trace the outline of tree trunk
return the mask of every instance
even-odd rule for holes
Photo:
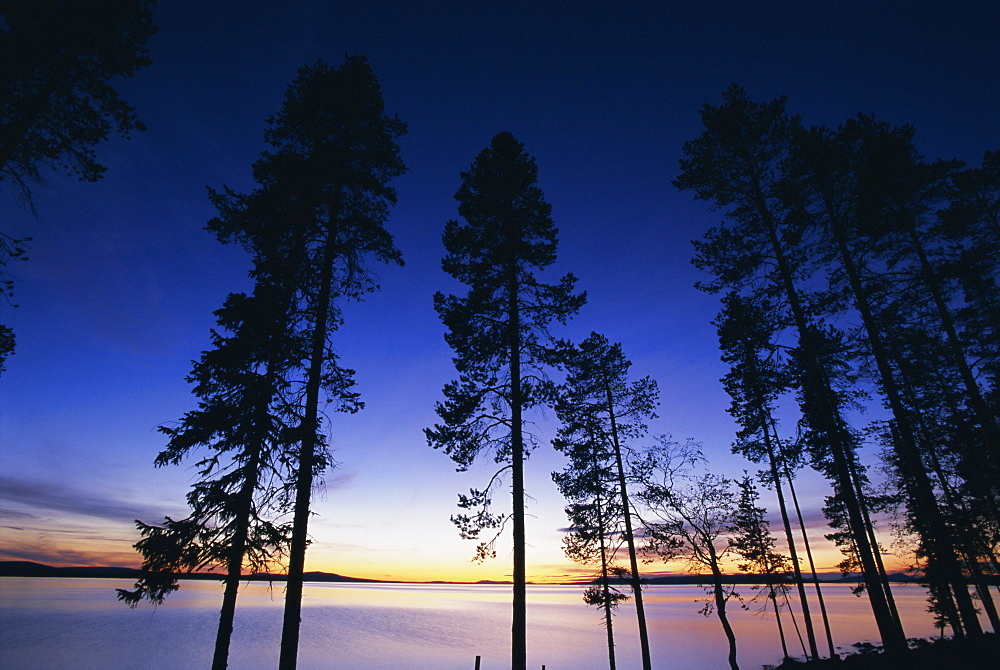
[[[729,650],[728,659],[731,670],[739,670],[737,659],[736,637],[726,614],[726,601],[721,571],[718,564],[718,558],[711,543],[706,546],[709,551],[713,578],[713,588],[716,611],[728,641]]]
[[[777,495],[779,507],[794,574],[795,581],[799,596],[811,654],[813,659],[819,660],[819,653],[805,588],[786,504],[776,460],[776,456],[769,427],[765,424],[763,428],[763,436],[768,455],[769,466]]]
[[[233,519],[236,526],[228,559],[223,600],[221,608],[213,659],[212,670],[226,670],[235,614],[239,582],[242,576],[242,567],[246,549],[253,495],[257,485],[260,457],[259,448],[248,465],[252,474],[247,476],[239,494],[241,498],[237,516]]]
[[[235,527],[227,564],[227,572],[213,659],[212,670],[226,670],[234,621],[237,598],[248,539],[251,515],[253,514],[253,498],[259,482],[261,465],[265,443],[263,437],[257,443],[246,465],[246,471],[242,485],[238,494],[238,503],[233,520]],[[264,407],[258,408],[258,413],[268,414],[266,403]],[[274,380],[269,372],[269,380]]]
[[[651,661],[647,628],[642,595],[642,591],[633,531],[631,520],[631,508],[627,490],[627,486],[622,454],[610,385],[606,385],[607,399],[611,424],[612,444],[614,449],[618,481],[625,526],[626,541],[628,546],[631,572],[631,586],[635,603],[639,631],[643,670],[651,670]]]
[[[780,607],[777,601],[777,595],[773,584],[769,586],[769,598],[775,611],[776,621],[779,633],[780,642],[782,647],[783,659],[789,658],[788,650],[783,626],[780,613]]]
[[[829,440],[838,491],[843,495],[848,514],[850,532],[855,543],[866,583],[871,584],[879,583],[871,545],[868,539],[859,502],[854,494],[848,459],[848,442],[835,409],[836,405],[830,400],[831,388],[820,362],[814,336],[806,318],[806,314],[793,281],[793,276],[774,223],[762,202],[757,206],[763,216],[762,220],[774,254],[781,286],[790,306],[807,368],[803,392],[808,402],[814,404],[823,429]],[[880,635],[887,651],[905,651],[907,647],[906,638],[891,615],[883,588],[868,588],[868,596]]]
[[[963,574],[957,559],[953,538],[941,515],[930,481],[922,463],[907,410],[903,404],[893,372],[889,364],[889,357],[856,265],[843,231],[831,215],[831,228],[844,270],[847,276],[856,307],[861,317],[870,348],[877,367],[881,384],[896,424],[892,442],[912,515],[928,552],[928,563],[940,563],[941,577],[950,584],[967,634],[974,636],[983,633]]]
[[[611,600],[607,550],[605,537],[606,533],[605,518],[601,500],[600,489],[599,487],[596,500],[597,508],[597,516],[601,563],[601,583],[604,613],[608,647],[609,669],[616,670],[615,649],[612,620],[613,610]],[[594,459],[595,477],[599,472],[596,453]]]
[[[312,335],[310,362],[306,384],[306,400],[304,416],[301,426],[303,433],[300,449],[292,534],[290,550],[279,664],[280,670],[294,670],[297,664],[297,651],[301,619],[301,605],[305,554],[308,541],[308,524],[318,426],[318,405],[326,336],[332,299],[330,287],[335,257],[335,236],[333,231],[328,231],[324,249],[314,327]]]
[[[809,540],[790,471],[786,465],[784,474],[788,480],[791,495],[808,561],[810,568],[810,573],[817,595],[831,659],[839,658],[833,642],[829,618],[811,550],[811,546]]]
[[[525,500],[524,492],[521,377],[519,290],[515,269],[509,286],[510,356],[511,399],[512,516],[513,520],[513,600],[511,664],[512,670],[526,670],[526,561],[524,508]]]

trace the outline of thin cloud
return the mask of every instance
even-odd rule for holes
[[[0,495],[5,507],[2,514],[23,518],[30,518],[30,512],[9,509],[10,504],[25,507],[31,510],[40,510],[91,517],[116,522],[130,522],[136,519],[157,520],[170,511],[129,500],[119,498],[74,487],[64,482],[28,480],[0,476]]]

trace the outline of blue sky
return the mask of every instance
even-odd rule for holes
[[[240,249],[221,245],[202,227],[213,214],[204,187],[250,189],[250,165],[263,148],[263,129],[298,67],[322,59],[337,65],[345,54],[366,54],[382,84],[386,107],[410,125],[400,144],[409,172],[396,182],[400,202],[388,220],[407,265],[381,271],[382,292],[346,309],[346,323],[336,340],[345,364],[354,368],[367,408],[356,416],[332,416],[332,441],[339,463],[316,501],[307,567],[375,578],[500,578],[510,572],[507,554],[480,567],[469,564],[473,546],[460,540],[449,520],[458,493],[486,483],[487,466],[458,474],[447,457],[426,447],[421,428],[433,424],[441,386],[455,375],[430,296],[458,288],[440,269],[442,225],[455,216],[459,174],[501,129],[511,131],[538,160],[540,182],[560,231],[559,261],[545,275],[576,274],[590,301],[560,335],[580,340],[594,329],[623,344],[637,374],[659,381],[663,403],[651,432],[701,440],[713,467],[736,475],[746,464],[728,453],[733,434],[713,327],[717,300],[695,290],[691,243],[720,217],[671,186],[683,142],[699,134],[698,109],[735,81],[759,101],[784,94],[807,123],[835,124],[860,111],[916,127],[918,146],[929,156],[978,162],[984,151],[1000,147],[999,9],[992,2],[757,2],[655,3],[538,2],[532,7],[482,2],[161,2],[151,52],[154,64],[118,86],[150,129],[126,141],[115,138],[98,148],[108,176],[93,185],[51,173],[35,191],[36,220],[7,192],[0,201],[0,224],[13,235],[32,235],[31,260],[16,267],[18,309],[0,306],[18,336],[18,351],[0,380],[0,556],[61,564],[136,562],[132,519],[184,514],[184,497],[194,472],[182,466],[153,470],[152,460],[165,443],[155,427],[178,419],[196,404],[184,377],[208,341],[213,315],[227,293],[248,288],[248,260]],[[528,461],[529,576],[565,574],[573,567],[561,556],[562,502],[548,476],[562,461],[546,446]],[[816,477],[803,481],[807,497],[816,503],[826,490]],[[542,437],[555,431],[552,413],[535,417]]]

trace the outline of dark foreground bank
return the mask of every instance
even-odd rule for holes
[[[829,670],[835,668],[839,670],[938,670],[945,668],[968,670],[993,670],[1000,667],[1000,640],[997,635],[988,634],[978,638],[961,640],[952,639],[920,640],[911,640],[911,649],[903,654],[892,656],[874,651],[853,654],[840,661],[823,660],[806,662],[788,660],[777,666],[775,670]]]

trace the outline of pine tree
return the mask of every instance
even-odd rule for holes
[[[347,412],[361,408],[357,394],[350,390],[353,371],[340,367],[331,337],[342,321],[341,305],[344,300],[359,300],[377,287],[371,261],[402,264],[401,256],[384,224],[397,197],[389,181],[406,171],[395,140],[407,129],[398,118],[386,115],[378,82],[365,57],[348,57],[338,69],[321,62],[302,68],[288,89],[281,110],[270,121],[265,138],[274,150],[265,153],[255,170],[264,201],[288,232],[297,254],[286,259],[296,279],[299,312],[294,334],[307,344],[300,371],[302,395],[298,445],[292,456],[296,465],[293,516],[279,667],[288,670],[296,666],[310,502],[314,482],[326,465],[321,427],[320,400],[323,394]]]
[[[628,575],[636,607],[643,667],[647,670],[651,667],[649,645],[633,525],[633,512],[627,484],[629,476],[625,465],[629,440],[641,438],[647,431],[646,421],[655,417],[654,410],[658,403],[658,389],[655,381],[648,377],[629,382],[628,375],[631,363],[624,355],[620,344],[612,344],[603,335],[593,333],[577,347],[564,345],[562,357],[567,376],[556,406],[557,415],[563,424],[554,443],[555,447],[571,456],[571,466],[586,477],[588,461],[594,460],[593,470],[608,472],[608,476],[594,480],[591,494],[614,502],[607,510],[615,513],[611,520],[620,530],[628,550],[630,566]]]
[[[537,164],[510,133],[501,132],[463,174],[456,197],[463,222],[447,221],[443,237],[447,253],[442,263],[443,270],[469,287],[465,296],[435,294],[435,307],[448,330],[445,338],[455,352],[454,362],[460,378],[444,386],[445,401],[436,405],[442,423],[424,431],[431,447],[443,449],[457,464],[459,472],[468,469],[481,453],[490,453],[497,464],[505,464],[484,490],[472,490],[459,498],[459,507],[477,511],[452,517],[463,537],[479,539],[482,530],[500,528],[507,517],[490,512],[493,490],[509,468],[512,480],[513,578],[512,669],[526,667],[524,486],[523,463],[534,444],[524,427],[524,411],[542,402],[545,368],[553,359],[549,324],[567,320],[585,301],[584,294],[574,294],[575,277],[566,274],[557,284],[543,284],[535,274],[555,261],[557,232],[537,181]],[[480,543],[476,556],[483,559],[493,553],[491,540]]]
[[[766,597],[770,602],[774,611],[785,659],[789,657],[780,612],[779,596],[785,597],[789,588],[784,579],[785,575],[791,568],[791,561],[776,550],[776,542],[770,532],[765,516],[766,510],[758,506],[759,493],[753,480],[746,474],[736,482],[741,493],[733,522],[734,535],[730,539],[730,545],[744,562],[738,565],[740,570],[762,579],[760,586],[766,589]]]
[[[602,608],[608,646],[609,668],[614,670],[616,666],[613,617],[619,603],[629,598],[611,584],[612,576],[629,575],[628,571],[615,565],[614,558],[622,544],[621,514],[612,483],[615,479],[610,462],[610,455],[605,438],[591,426],[585,438],[579,430],[572,442],[554,441],[554,446],[568,456],[569,461],[563,472],[554,472],[552,477],[569,504],[565,509],[569,522],[567,533],[563,539],[564,551],[570,559],[586,565],[598,565],[598,584],[586,587],[583,598],[586,603]]]
[[[784,98],[761,104],[750,101],[744,90],[735,86],[725,92],[722,106],[705,105],[701,113],[705,128],[701,136],[684,144],[681,173],[673,183],[679,188],[693,191],[696,196],[726,210],[727,220],[695,244],[698,253],[693,263],[715,275],[712,281],[699,285],[707,291],[736,290],[761,298],[779,298],[786,309],[781,321],[789,325],[798,342],[796,383],[803,417],[812,437],[812,445],[825,451],[825,469],[845,509],[843,516],[865,580],[872,609],[886,650],[905,651],[906,640],[878,567],[877,552],[856,478],[855,457],[856,439],[842,415],[843,401],[834,385],[823,325],[815,319],[816,305],[822,306],[830,299],[825,295],[811,296],[803,288],[814,273],[812,240],[806,238],[799,207],[787,197],[785,169],[801,120],[786,113]]]
[[[212,333],[214,349],[204,352],[189,378],[200,401],[198,409],[187,413],[177,426],[164,426],[159,430],[169,437],[167,448],[156,458],[156,466],[179,464],[198,448],[210,450],[197,464],[199,479],[186,497],[192,512],[182,520],[167,518],[161,526],[136,522],[143,537],[135,546],[143,557],[142,574],[133,591],[118,589],[118,597],[133,607],[145,597],[156,604],[177,587],[177,574],[221,566],[225,571],[225,587],[213,661],[215,670],[226,669],[239,583],[245,566],[253,573],[271,570],[288,551],[291,527],[280,520],[290,508],[287,489],[291,476],[287,454],[294,442],[300,420],[289,375],[302,356],[302,347],[284,335],[288,322],[288,295],[259,279],[254,296],[233,293],[217,313],[220,330]]]
[[[278,122],[272,118],[268,136],[278,153],[266,153],[253,166],[258,188],[248,195],[209,190],[220,215],[207,226],[224,242],[239,242],[253,257],[254,295],[233,294],[217,313],[221,332],[213,332],[214,349],[204,353],[190,377],[200,401],[199,409],[186,414],[179,425],[160,428],[169,438],[168,448],[157,458],[157,464],[178,463],[196,448],[207,447],[215,452],[198,462],[201,477],[187,497],[193,513],[179,522],[168,518],[162,526],[139,525],[144,537],[137,545],[148,573],[133,592],[120,592],[120,597],[133,604],[144,596],[156,602],[176,586],[171,572],[196,570],[220,564],[228,571],[213,667],[226,668],[239,580],[245,564],[259,572],[290,552],[294,527],[287,522],[275,523],[268,519],[292,512],[295,489],[323,472],[330,461],[320,423],[309,413],[310,379],[303,379],[302,363],[315,357],[315,335],[302,325],[309,322],[315,285],[315,229],[303,224],[316,215],[317,183],[296,179],[309,162],[276,140]],[[320,386],[338,411],[355,412],[362,406],[353,390],[352,371],[340,367],[335,356],[323,351]],[[300,71],[300,78],[332,72],[321,65]],[[364,285],[353,278],[337,286],[345,294]],[[303,467],[301,444],[309,444],[308,467]]]
[[[231,336],[213,334],[215,349],[204,354],[192,377],[202,404],[177,426],[163,429],[171,441],[160,462],[177,462],[193,448],[204,445],[225,453],[239,446],[232,472],[220,469],[218,454],[201,461],[203,478],[189,495],[193,515],[179,523],[169,519],[162,527],[140,526],[146,536],[139,546],[151,567],[197,569],[217,562],[227,566],[228,576],[215,665],[224,668],[241,565],[247,560],[254,568],[260,504],[293,514],[291,522],[267,527],[271,548],[289,558],[280,664],[285,669],[296,665],[309,505],[314,484],[331,462],[319,405],[322,395],[335,411],[356,412],[363,406],[353,387],[353,371],[340,365],[331,337],[342,321],[340,302],[359,299],[377,288],[370,262],[403,262],[384,224],[396,196],[388,181],[405,171],[394,139],[405,131],[405,123],[385,115],[379,85],[364,57],[349,57],[339,69],[320,63],[301,68],[288,89],[280,112],[269,120],[265,138],[271,148],[252,166],[257,189],[245,195],[226,189],[209,193],[220,214],[208,226],[222,241],[242,244],[253,256],[254,296],[233,295],[218,315]],[[172,585],[152,581],[146,595],[158,596]]]

